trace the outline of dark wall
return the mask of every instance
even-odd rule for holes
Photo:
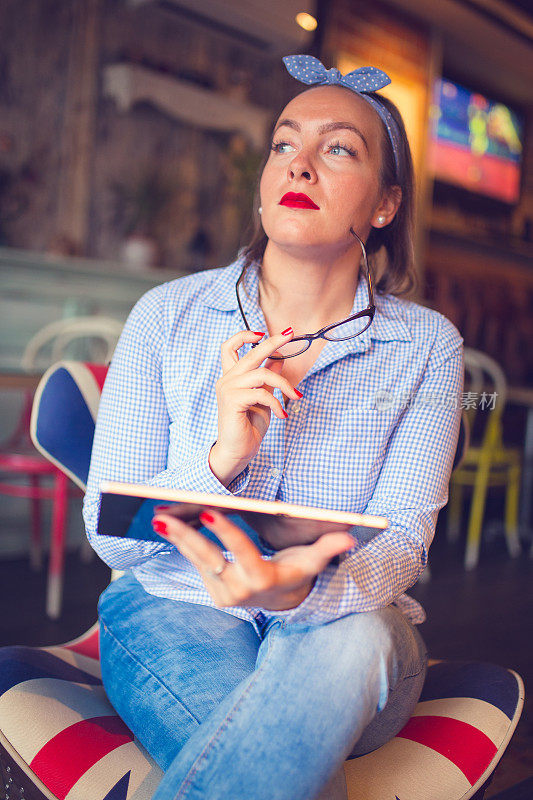
[[[36,250],[52,250],[109,259],[119,257],[124,239],[134,226],[155,238],[160,246],[160,262],[171,268],[225,263],[234,256],[249,217],[251,183],[259,158],[239,135],[205,132],[174,119],[145,101],[126,112],[119,111],[114,100],[103,96],[103,68],[116,62],[138,63],[168,75],[189,79],[205,86],[269,109],[273,118],[292,88],[280,60],[261,48],[203,24],[163,4],[149,3],[136,7],[115,0],[92,1],[97,33],[94,54],[97,76],[94,94],[94,125],[84,156],[88,161],[89,201],[87,211],[87,231],[82,244],[72,241],[64,229],[59,195],[62,181],[69,180],[69,130],[75,126],[80,103],[69,84],[82,56],[75,3],[70,0],[4,0],[0,29],[1,75],[0,98],[0,231],[4,244]]]

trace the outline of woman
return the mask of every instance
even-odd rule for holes
[[[418,700],[425,675],[427,653],[415,626],[425,618],[421,606],[403,594],[424,570],[438,512],[445,503],[459,427],[463,369],[462,340],[454,326],[440,314],[397,297],[411,270],[412,167],[404,128],[395,106],[370,90],[389,82],[370,67],[344,77],[307,56],[285,58],[288,71],[313,86],[290,100],[278,120],[260,184],[262,232],[232,265],[184,277],[149,291],[133,308],[114,356],[101,401],[84,512],[89,539],[108,565],[129,571],[104,591],[99,602],[103,680],[112,704],[166,773],[154,797],[247,800],[302,800],[344,798],[343,760],[378,747],[401,730]],[[100,480],[105,478],[255,497],[383,515],[391,520],[388,529],[367,543],[345,531],[290,530],[276,539],[246,533],[220,513],[204,515],[200,532],[160,510],[152,523],[169,545],[95,536]],[[370,283],[359,268],[362,240],[372,253],[385,244],[389,263],[377,286],[374,321]],[[317,337],[296,357],[279,359],[301,337],[363,312],[368,316],[348,322],[339,341]]]

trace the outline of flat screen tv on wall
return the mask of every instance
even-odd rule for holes
[[[436,80],[431,111],[431,132],[429,152],[429,167],[435,179],[461,187],[469,191],[512,204],[519,200],[523,139],[523,117],[503,103],[489,98],[447,79]]]

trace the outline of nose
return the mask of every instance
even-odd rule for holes
[[[288,180],[291,182],[302,178],[309,183],[315,183],[317,178],[316,172],[311,160],[303,149],[299,153],[297,153],[288,166]]]

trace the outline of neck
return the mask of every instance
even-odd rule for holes
[[[360,274],[359,266],[360,254],[359,245],[335,256],[314,256],[303,258],[280,248],[269,239],[263,256],[259,282],[259,302],[269,325],[270,334],[276,333],[291,325],[297,335],[313,332],[349,316],[352,308]]]

